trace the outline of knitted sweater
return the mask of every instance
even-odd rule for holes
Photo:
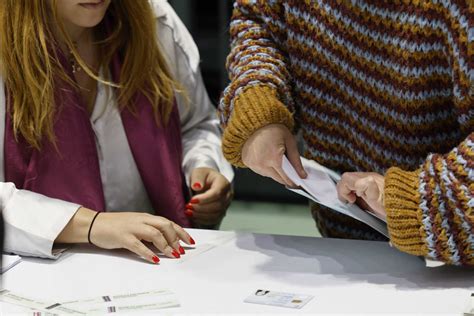
[[[224,130],[223,149],[226,158],[236,166],[243,167],[241,152],[245,142],[255,130],[272,123],[284,124],[293,131],[301,129],[305,147],[304,156],[339,172],[354,171],[374,171],[385,175],[385,206],[391,243],[402,251],[458,265],[474,265],[474,64],[473,29],[474,9],[468,5],[469,0],[405,0],[401,1],[339,0],[236,0],[231,27],[231,51],[227,64],[231,82],[224,92],[220,104],[220,116]]]

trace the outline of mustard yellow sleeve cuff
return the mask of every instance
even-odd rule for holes
[[[249,87],[237,96],[234,102],[234,110],[226,128],[223,134],[222,147],[225,158],[232,164],[238,167],[245,167],[242,161],[241,152],[245,143],[254,132],[260,128],[270,124],[283,124],[293,131],[294,123],[292,115],[286,107],[278,98],[277,91],[266,86],[259,85]]]
[[[429,253],[425,242],[425,235],[422,222],[422,212],[419,207],[420,201],[420,197],[418,192],[419,180],[419,171],[408,172],[395,167],[389,169],[385,176],[384,201],[384,206],[387,213],[387,222],[391,243],[397,248],[402,251],[414,255],[425,256]]]

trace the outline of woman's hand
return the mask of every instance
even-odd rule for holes
[[[348,172],[343,174],[341,179],[337,185],[338,197],[342,202],[356,203],[358,198],[362,199],[362,201],[366,203],[360,203],[362,208],[368,208],[368,210],[385,219],[386,217],[386,212],[383,205],[384,177],[380,174],[369,172]]]
[[[185,212],[187,216],[192,218],[193,222],[199,225],[211,226],[219,224],[225,215],[226,211],[230,204],[233,196],[232,187],[229,181],[224,176],[214,169],[208,168],[195,168],[191,175],[191,183],[192,189],[196,194],[186,206]]]
[[[150,242],[160,251],[165,255],[172,258],[179,258],[181,254],[184,254],[184,250],[180,245],[180,240],[189,245],[194,244],[194,241],[188,233],[181,227],[165,218],[144,213],[128,212],[103,212],[98,215],[92,226],[90,233],[90,241],[95,245],[101,248],[108,249],[112,249],[125,248],[135,253],[146,260],[153,263],[158,263],[159,259],[153,251],[144,244],[144,242]],[[97,212],[81,207],[66,226],[56,240],[56,242],[69,243],[83,243],[88,241],[87,236],[92,219]]]
[[[261,128],[254,132],[251,136],[245,143],[242,150],[242,160],[245,165],[253,171],[263,176],[269,177],[282,184],[289,187],[297,187],[288,177],[282,169],[282,159],[285,154],[297,173],[302,178],[306,178],[307,175],[303,167],[295,138],[284,124],[271,124]]]

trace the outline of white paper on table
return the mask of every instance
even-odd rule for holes
[[[426,258],[424,258],[426,267],[431,268],[435,268],[440,267],[445,265],[445,263],[440,261],[430,259]]]
[[[5,289],[1,289],[0,292],[0,301],[4,303],[18,306],[29,309],[36,311],[47,314],[47,315],[59,313],[61,315],[85,315],[85,313],[81,311],[71,309],[66,307],[60,306],[60,304],[56,304],[51,302],[44,301],[33,298],[27,297],[21,294],[15,293]],[[53,307],[54,312],[50,311]]]
[[[0,301],[4,303],[19,306],[31,310],[31,315],[34,311],[43,315],[83,315],[115,313],[123,312],[128,313],[140,311],[149,311],[180,306],[177,296],[172,292],[168,290],[154,290],[134,293],[134,292],[115,295],[108,295],[71,301],[60,303],[54,303],[51,301],[45,301],[34,298],[27,297],[21,294],[11,292],[5,289],[0,290]]]
[[[474,316],[474,293],[471,293],[471,295],[468,301],[468,303],[466,307],[464,312],[464,316]]]
[[[291,180],[302,189],[292,189],[288,188],[289,190],[304,196],[317,203],[332,209],[340,213],[355,219],[368,225],[387,237],[389,237],[387,226],[385,221],[374,214],[368,212],[361,209],[356,204],[345,204],[340,201],[337,196],[336,182],[340,180],[341,176],[334,171],[321,165],[314,161],[301,157],[302,164],[309,177],[305,179],[301,179],[298,175],[288,159],[284,155],[282,163],[282,169]]]
[[[2,264],[0,274],[2,274],[4,273],[16,265],[21,262],[21,257],[17,255],[10,255],[2,254]]]
[[[63,302],[56,305],[76,310],[84,311],[87,315],[92,314],[101,314],[121,312],[127,312],[148,311],[174,307],[179,307],[180,305],[178,298],[172,291],[164,289],[165,290],[152,290],[140,292],[134,292],[111,295],[105,295],[96,297],[92,297],[84,299],[80,299],[73,301]]]

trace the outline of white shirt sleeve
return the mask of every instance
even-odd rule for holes
[[[157,27],[159,44],[167,59],[171,72],[175,78],[183,87],[185,96],[181,93],[177,93],[176,98],[180,114],[183,146],[183,168],[188,186],[192,171],[199,167],[208,167],[217,170],[231,182],[234,175],[232,167],[223,156],[221,146],[221,133],[215,107],[210,100],[203,82],[199,66],[200,60],[198,49],[187,29],[171,7],[166,1],[154,0],[153,4],[158,17]]]
[[[55,240],[79,208],[79,205],[56,199],[46,197],[46,196],[25,190],[18,190],[13,183],[8,183],[2,182],[0,185],[0,201],[1,199],[5,227],[4,234],[4,251],[7,252],[25,256],[31,256],[57,259],[57,255],[53,253],[53,245]]]
[[[5,183],[4,164],[4,151],[5,117],[6,107],[4,85],[3,80],[0,76],[0,194],[0,210],[4,219],[4,251],[25,256],[32,256],[50,258],[57,258],[57,255],[53,254],[53,247],[54,241],[64,228],[76,212],[80,206],[76,204],[54,199],[26,190],[18,190],[13,183]]]

